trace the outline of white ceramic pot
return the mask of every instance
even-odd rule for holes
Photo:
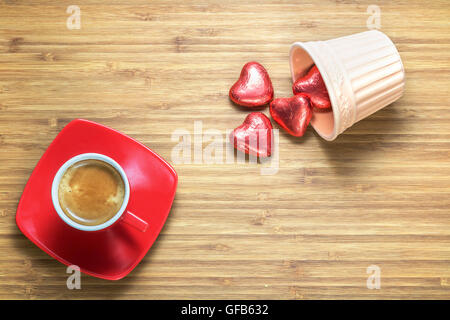
[[[333,140],[341,133],[354,124],[400,98],[403,94],[405,82],[405,73],[401,58],[393,42],[382,32],[374,30],[325,41],[297,42],[291,46],[290,55],[290,66],[293,81],[305,75],[310,68],[314,64],[318,67],[328,91],[332,106],[332,112],[314,112],[311,124],[321,137],[329,141]]]

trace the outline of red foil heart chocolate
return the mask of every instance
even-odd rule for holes
[[[290,134],[294,136],[303,136],[306,130],[312,116],[311,105],[308,96],[300,94],[289,98],[279,98],[274,100],[270,105],[270,113],[273,119]]]
[[[307,95],[310,99],[311,103],[314,108],[322,109],[326,109],[331,108],[331,103],[329,97],[328,92],[318,68],[314,65],[304,77],[298,79],[293,85],[293,91],[294,95],[302,93]]]
[[[260,64],[256,62],[249,62],[243,66],[240,76],[236,83],[230,88],[229,95],[230,99],[235,103],[242,106],[250,107],[255,107],[262,106],[269,103],[272,101],[274,94],[272,83],[268,74],[264,67]]]
[[[271,121],[267,116],[260,112],[251,112],[245,119],[242,125],[233,130],[230,135],[230,140],[233,144],[235,148],[245,153],[261,157],[269,157],[271,153],[273,134]]]

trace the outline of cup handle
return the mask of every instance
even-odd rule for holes
[[[127,210],[123,215],[122,220],[125,223],[129,225],[142,232],[144,232],[146,231],[148,227],[148,223],[137,216],[131,212]]]

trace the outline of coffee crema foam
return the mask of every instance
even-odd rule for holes
[[[120,209],[124,200],[125,192],[125,186],[122,178],[119,172],[111,165],[103,161],[90,159],[77,162],[68,168],[61,178],[58,189],[58,197],[59,203],[66,216],[78,223],[83,225],[92,226],[101,224],[111,219]]]

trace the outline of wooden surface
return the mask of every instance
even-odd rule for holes
[[[110,298],[121,299],[246,298],[294,299],[335,298],[401,298],[450,299],[450,294],[450,74],[449,1],[356,1],[209,1],[114,0],[106,1],[0,1],[0,298],[42,299],[61,298],[87,299]],[[38,160],[59,131],[73,118],[86,118],[114,128],[138,139],[171,162],[172,131],[184,128],[192,133],[195,120],[203,120],[203,129],[230,130],[241,123],[247,112],[231,105],[227,95],[243,64],[253,59],[261,62],[270,73],[277,97],[290,95],[289,48],[293,41],[324,40],[367,30],[367,6],[375,3],[381,8],[381,29],[393,39],[403,59],[407,78],[405,95],[401,100],[357,124],[331,143],[324,142],[309,128],[304,139],[294,139],[281,132],[279,173],[268,176],[260,175],[259,164],[175,164],[180,182],[173,208],[158,241],[139,265],[128,277],[114,283],[82,275],[82,290],[68,290],[66,268],[43,252],[22,235],[15,224],[16,207],[27,180]],[[68,30],[66,8],[74,3],[81,8],[81,30]],[[381,268],[381,290],[368,290],[366,268],[375,264]]]

